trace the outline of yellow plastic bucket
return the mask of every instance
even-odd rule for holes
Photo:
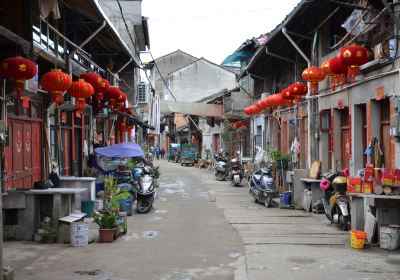
[[[351,247],[356,249],[360,249],[364,248],[364,246],[365,240],[367,236],[366,232],[356,230],[352,230],[350,231],[351,239]]]

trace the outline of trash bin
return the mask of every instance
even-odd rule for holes
[[[82,201],[81,204],[81,211],[84,213],[86,213],[86,217],[92,217],[93,215],[95,203],[95,201]]]

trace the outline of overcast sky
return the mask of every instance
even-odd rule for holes
[[[219,65],[225,58],[236,50],[245,40],[268,32],[275,28],[295,6],[300,0],[199,0],[142,0],[142,15],[148,17],[151,52],[155,59],[179,49],[199,58],[203,57]],[[145,55],[141,57],[143,61],[151,61],[150,57]]]

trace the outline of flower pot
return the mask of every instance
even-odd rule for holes
[[[44,235],[43,238],[43,242],[49,244],[55,243],[56,239],[57,236],[55,235]]]
[[[39,233],[35,233],[34,235],[33,233],[33,241],[38,242],[42,242],[43,240],[43,235]]]
[[[114,238],[115,228],[111,229],[99,229],[99,236],[100,242],[106,243],[110,243],[112,242]]]

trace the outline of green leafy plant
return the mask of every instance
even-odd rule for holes
[[[95,211],[93,216],[94,218],[94,222],[97,223],[100,229],[112,229],[116,228],[117,224],[117,216],[114,212],[110,211],[99,212]]]
[[[134,169],[138,167],[138,163],[137,162],[134,158],[130,158],[128,161],[128,163],[131,169]]]
[[[130,193],[125,191],[123,192],[119,192],[114,195],[110,197],[110,200],[108,206],[109,210],[110,210],[116,213],[119,211],[119,202],[122,200],[128,199],[130,197]]]
[[[48,229],[44,229],[43,233],[42,231],[42,236],[50,236],[55,235],[57,234],[57,230],[54,228],[46,228]]]
[[[272,150],[268,152],[268,156],[270,160],[276,161],[282,159],[282,155],[284,155],[278,150]]]

